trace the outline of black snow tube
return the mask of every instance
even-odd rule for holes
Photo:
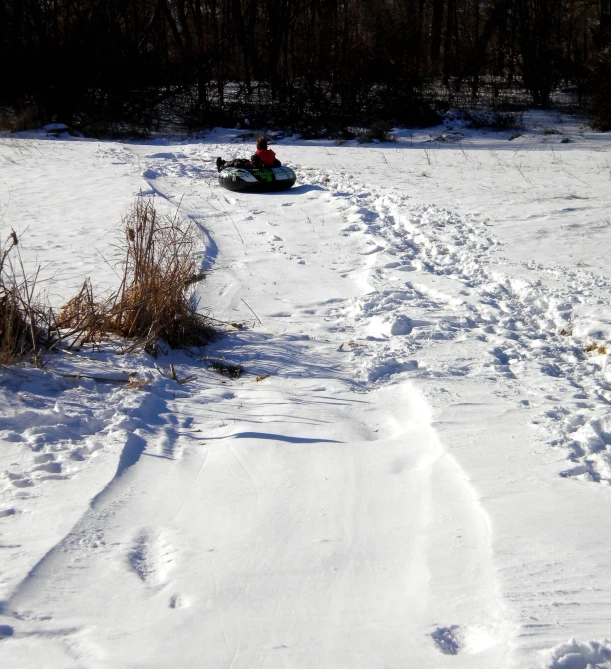
[[[227,167],[221,170],[219,174],[219,181],[220,185],[232,191],[251,192],[258,192],[277,191],[289,189],[295,184],[296,176],[293,170],[286,166],[269,168],[265,167],[261,168],[247,167],[243,168],[239,167]]]

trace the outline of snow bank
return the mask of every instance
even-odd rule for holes
[[[552,651],[552,661],[548,669],[585,669],[589,666],[594,667],[606,667],[611,666],[611,649],[607,640],[603,642],[592,641],[584,643],[579,643],[574,638],[567,642],[559,645]]]

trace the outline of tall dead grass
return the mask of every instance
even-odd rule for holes
[[[11,364],[28,360],[39,365],[41,350],[50,346],[55,340],[54,318],[51,311],[37,293],[37,284],[38,270],[31,275],[27,275],[19,250],[19,241],[15,232],[11,231],[8,240],[0,243],[0,364]]]
[[[74,339],[81,342],[97,340],[110,333],[133,340],[133,346],[141,346],[156,355],[158,342],[163,339],[173,348],[204,345],[213,337],[214,331],[206,318],[197,313],[197,305],[193,303],[193,285],[205,276],[199,272],[197,253],[197,229],[193,222],[176,216],[160,216],[150,200],[139,197],[130,211],[123,219],[124,238],[120,245],[122,278],[119,290],[104,299],[96,299],[90,281],[86,281],[80,291],[62,307],[57,321],[60,328],[66,328],[74,334]]]
[[[118,246],[120,274],[120,287],[104,297],[97,297],[89,278],[84,282],[79,292],[56,313],[39,294],[37,288],[38,270],[28,275],[21,257],[17,235],[12,231],[6,242],[0,241],[0,364],[13,364],[25,361],[40,365],[42,350],[57,346],[63,341],[71,349],[88,342],[99,342],[110,335],[116,335],[130,341],[125,351],[143,348],[156,356],[161,339],[173,348],[200,346],[209,342],[217,334],[208,319],[199,313],[193,299],[194,284],[206,277],[199,270],[197,228],[193,222],[178,216],[159,216],[152,202],[140,196],[122,222],[123,236]]]

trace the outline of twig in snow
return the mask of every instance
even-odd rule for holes
[[[238,228],[231,215],[225,208],[222,202],[219,199],[219,202],[224,211],[231,221],[243,245],[245,245],[245,243],[240,233]]]
[[[466,162],[468,162],[469,159],[459,139],[457,142],[458,145],[461,150]]]
[[[99,383],[123,383],[128,384],[134,381],[132,378],[124,379],[116,379],[104,377],[98,377],[90,375],[78,373],[76,374],[60,374],[61,377],[68,378],[72,378],[77,380],[81,378],[91,379]]]
[[[241,298],[241,300],[253,314],[263,329],[264,329],[274,336],[278,336],[278,334],[270,330],[265,326],[263,324],[259,317],[257,315],[247,303]]]
[[[563,167],[563,171],[565,171],[568,175],[581,182],[587,186],[591,188],[591,185],[584,181],[578,177],[577,177],[564,168]]]
[[[528,141],[529,137],[527,136],[514,153],[512,157],[515,157],[517,154],[522,148],[527,141]]]
[[[524,174],[519,166],[516,166],[516,167],[526,182],[530,184],[532,183]]]
[[[330,157],[332,163],[336,170],[338,169],[336,164],[328,148],[326,150],[327,155]]]
[[[155,364],[155,366],[160,375],[165,378],[169,378],[174,381],[180,385],[183,385],[196,378],[195,374],[186,377],[182,379],[178,378],[174,365],[170,362],[169,369],[169,374],[165,373],[164,369]]]

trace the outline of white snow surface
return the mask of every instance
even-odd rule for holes
[[[280,138],[272,148],[299,175],[296,187],[284,193],[238,194],[220,188],[213,160],[250,155],[239,130],[214,130],[202,138],[160,138],[145,142],[104,142],[36,132],[0,136],[0,234],[16,230],[27,269],[40,266],[40,281],[56,307],[73,295],[88,276],[101,291],[116,284],[114,257],[122,217],[140,192],[163,211],[191,218],[201,229],[202,266],[208,273],[196,292],[200,308],[225,323],[246,323],[199,352],[122,355],[120,343],[47,356],[45,367],[0,368],[0,666],[57,669],[206,668],[249,669],[562,668],[611,667],[611,410],[611,371],[606,367],[611,339],[611,135],[592,133],[574,117],[530,111],[521,134],[468,130],[457,115],[432,130],[397,131],[397,143],[355,144]],[[209,366],[214,359],[244,366],[239,380],[219,375]],[[126,380],[132,373],[148,385],[140,390],[87,377]],[[180,379],[195,377],[183,385],[169,378],[170,363]]]

